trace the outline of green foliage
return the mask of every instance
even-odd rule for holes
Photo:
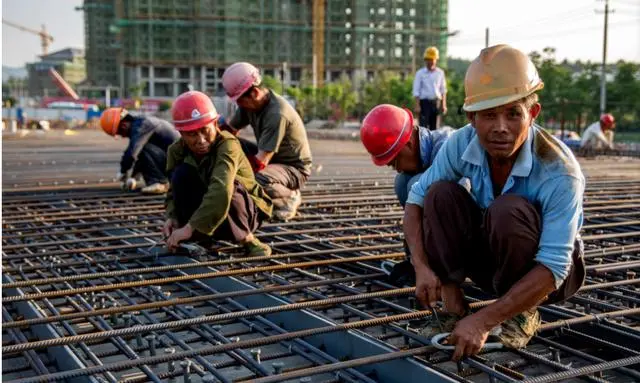
[[[158,106],[158,110],[159,112],[163,112],[171,109],[172,105],[173,104],[169,101],[161,101]]]
[[[309,85],[296,88],[287,88],[286,94],[296,100],[296,109],[305,122],[315,118],[343,122],[354,112],[357,101],[357,94],[353,89],[351,82],[346,78],[342,78],[341,80],[326,84],[322,87],[315,89]]]
[[[282,84],[280,80],[272,76],[266,75],[267,76],[263,76],[262,81],[263,86],[273,90],[277,92],[277,93],[281,93],[282,91]]]

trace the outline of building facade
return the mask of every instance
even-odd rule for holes
[[[376,71],[387,70],[411,73],[422,64],[422,52],[428,45],[436,45],[446,58],[448,0],[144,0],[85,0],[84,5],[87,45],[88,85],[120,87],[126,97],[137,96],[159,98],[174,97],[191,87],[215,96],[222,93],[221,76],[227,66],[237,61],[248,61],[261,68],[264,74],[275,76],[288,85],[296,85],[314,78],[329,81],[342,76],[372,76]]]
[[[28,94],[32,97],[47,97],[64,96],[63,92],[57,87],[49,74],[51,68],[55,69],[62,78],[70,85],[74,87],[83,82],[86,78],[86,69],[83,49],[71,48],[65,49],[41,56],[41,61],[27,64],[28,78]]]

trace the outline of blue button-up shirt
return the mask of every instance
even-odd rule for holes
[[[542,220],[542,231],[538,250],[535,260],[549,269],[553,273],[557,289],[567,276],[571,267],[574,242],[582,225],[583,215],[582,203],[585,185],[585,180],[579,165],[572,153],[566,146],[536,125],[532,125],[501,193],[520,195],[540,209]],[[457,181],[464,176],[470,180],[472,196],[481,209],[485,209],[494,202],[493,186],[486,152],[480,143],[475,130],[470,124],[457,131],[447,140],[430,167],[412,187],[407,203],[423,206],[425,196],[430,185],[438,181]]]
[[[420,146],[420,158],[422,163],[423,169],[427,169],[433,162],[437,154],[445,142],[454,131],[455,130],[449,127],[444,127],[433,131],[423,127],[418,127],[418,134]]]

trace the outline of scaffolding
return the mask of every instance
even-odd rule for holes
[[[111,0],[115,11],[111,24],[121,52],[110,56],[119,58],[127,87],[144,82],[146,95],[175,96],[172,90],[184,88],[188,82],[213,94],[220,91],[220,70],[237,61],[248,61],[289,84],[298,84],[303,77],[311,79],[315,66],[317,83],[334,80],[343,75],[352,76],[360,70],[370,74],[382,70],[392,70],[407,73],[414,71],[416,58],[427,45],[436,45],[446,57],[448,0],[182,0]],[[172,86],[169,80],[175,77],[172,69],[167,77],[154,75],[157,67],[174,68],[190,73]]]

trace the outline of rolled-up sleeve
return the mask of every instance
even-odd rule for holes
[[[433,163],[422,175],[419,180],[411,188],[407,201],[407,203],[417,205],[423,208],[424,199],[429,187],[434,183],[440,181],[457,181],[462,177],[458,168],[461,150],[458,146],[462,135],[453,135],[450,139],[445,142],[437,154]]]
[[[413,96],[417,98],[420,97],[420,85],[421,73],[419,70],[414,77],[413,86]]]
[[[539,247],[535,260],[550,270],[554,276],[556,288],[560,286],[569,273],[572,262],[572,255],[575,240],[582,223],[582,201],[585,187],[583,180],[572,176],[562,176],[549,179],[541,186],[540,196],[542,219],[542,230]]]

